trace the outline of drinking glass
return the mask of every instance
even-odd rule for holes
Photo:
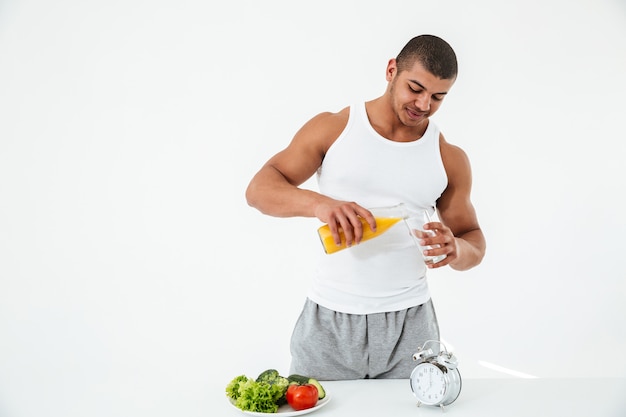
[[[420,241],[422,238],[417,236],[416,231],[423,233],[422,236],[426,237],[426,235],[431,236],[435,235],[434,231],[424,229],[424,224],[432,222],[432,220],[427,210],[422,210],[418,212],[413,212],[403,219],[415,244],[418,248],[424,259],[424,261],[427,265],[436,263],[446,258],[446,254],[435,256],[426,256],[423,251],[439,247],[439,245],[425,246],[420,245]]]

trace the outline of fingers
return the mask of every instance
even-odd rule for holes
[[[429,232],[423,232],[415,231],[420,233],[420,235],[415,235],[422,240],[420,240],[420,245],[429,247],[429,249],[424,250],[424,255],[436,257],[441,255],[445,255],[444,259],[443,259],[438,262],[427,264],[428,268],[439,268],[447,265],[453,261],[456,257],[456,243],[455,238],[451,230],[440,222],[431,222],[424,225],[424,228]]]
[[[347,247],[351,247],[354,243],[358,243],[361,241],[363,234],[363,225],[360,219],[354,212],[349,211],[344,213],[343,212],[344,216],[339,216],[337,220],[339,223],[344,235]]]
[[[346,246],[350,247],[361,242],[363,235],[364,221],[374,230],[376,226],[374,216],[366,209],[353,202],[348,203],[343,202],[331,208],[327,221],[335,242],[338,246],[342,246],[342,240],[345,239]]]

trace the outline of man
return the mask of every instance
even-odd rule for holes
[[[427,266],[401,222],[378,238],[362,242],[364,219],[373,230],[376,226],[372,208],[402,204],[412,209],[437,210],[440,220],[427,224],[434,236],[421,238],[424,245],[434,246],[426,255],[447,255],[444,259],[427,268],[439,268],[447,265],[457,270],[466,270],[480,263],[485,253],[485,241],[470,199],[471,167],[465,152],[446,141],[430,118],[438,109],[456,80],[457,62],[455,53],[447,42],[433,35],[421,35],[410,40],[395,59],[389,60],[386,70],[387,88],[383,95],[371,101],[347,107],[337,113],[323,113],[314,117],[299,130],[286,148],[270,158],[251,181],[246,192],[248,204],[266,214],[279,217],[297,216],[314,217],[329,225],[335,241],[340,244],[339,229],[343,230],[348,249],[329,255],[322,253],[311,288],[291,338],[292,362],[290,372],[327,380],[371,378],[408,378],[414,366],[412,356],[426,340],[439,340],[439,328],[426,281]],[[320,193],[298,187],[317,172]]]

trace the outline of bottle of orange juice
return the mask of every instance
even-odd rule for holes
[[[403,219],[407,215],[402,203],[395,206],[370,209],[376,220],[376,231],[373,231],[365,219],[360,218],[363,225],[363,234],[361,242],[369,240],[382,234],[394,225]],[[347,248],[343,232],[339,226],[339,232],[341,239],[341,245],[337,245],[334,240],[328,223],[318,228],[318,234],[324,249],[327,254],[331,254]]]

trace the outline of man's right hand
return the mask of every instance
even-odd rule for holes
[[[323,222],[328,224],[334,240],[339,247],[342,243],[339,231],[341,229],[345,237],[347,247],[351,247],[354,244],[359,244],[363,236],[363,225],[360,218],[362,218],[367,222],[372,230],[376,231],[376,223],[373,214],[368,210],[353,202],[331,200],[328,202],[320,203],[315,211],[315,216]]]

